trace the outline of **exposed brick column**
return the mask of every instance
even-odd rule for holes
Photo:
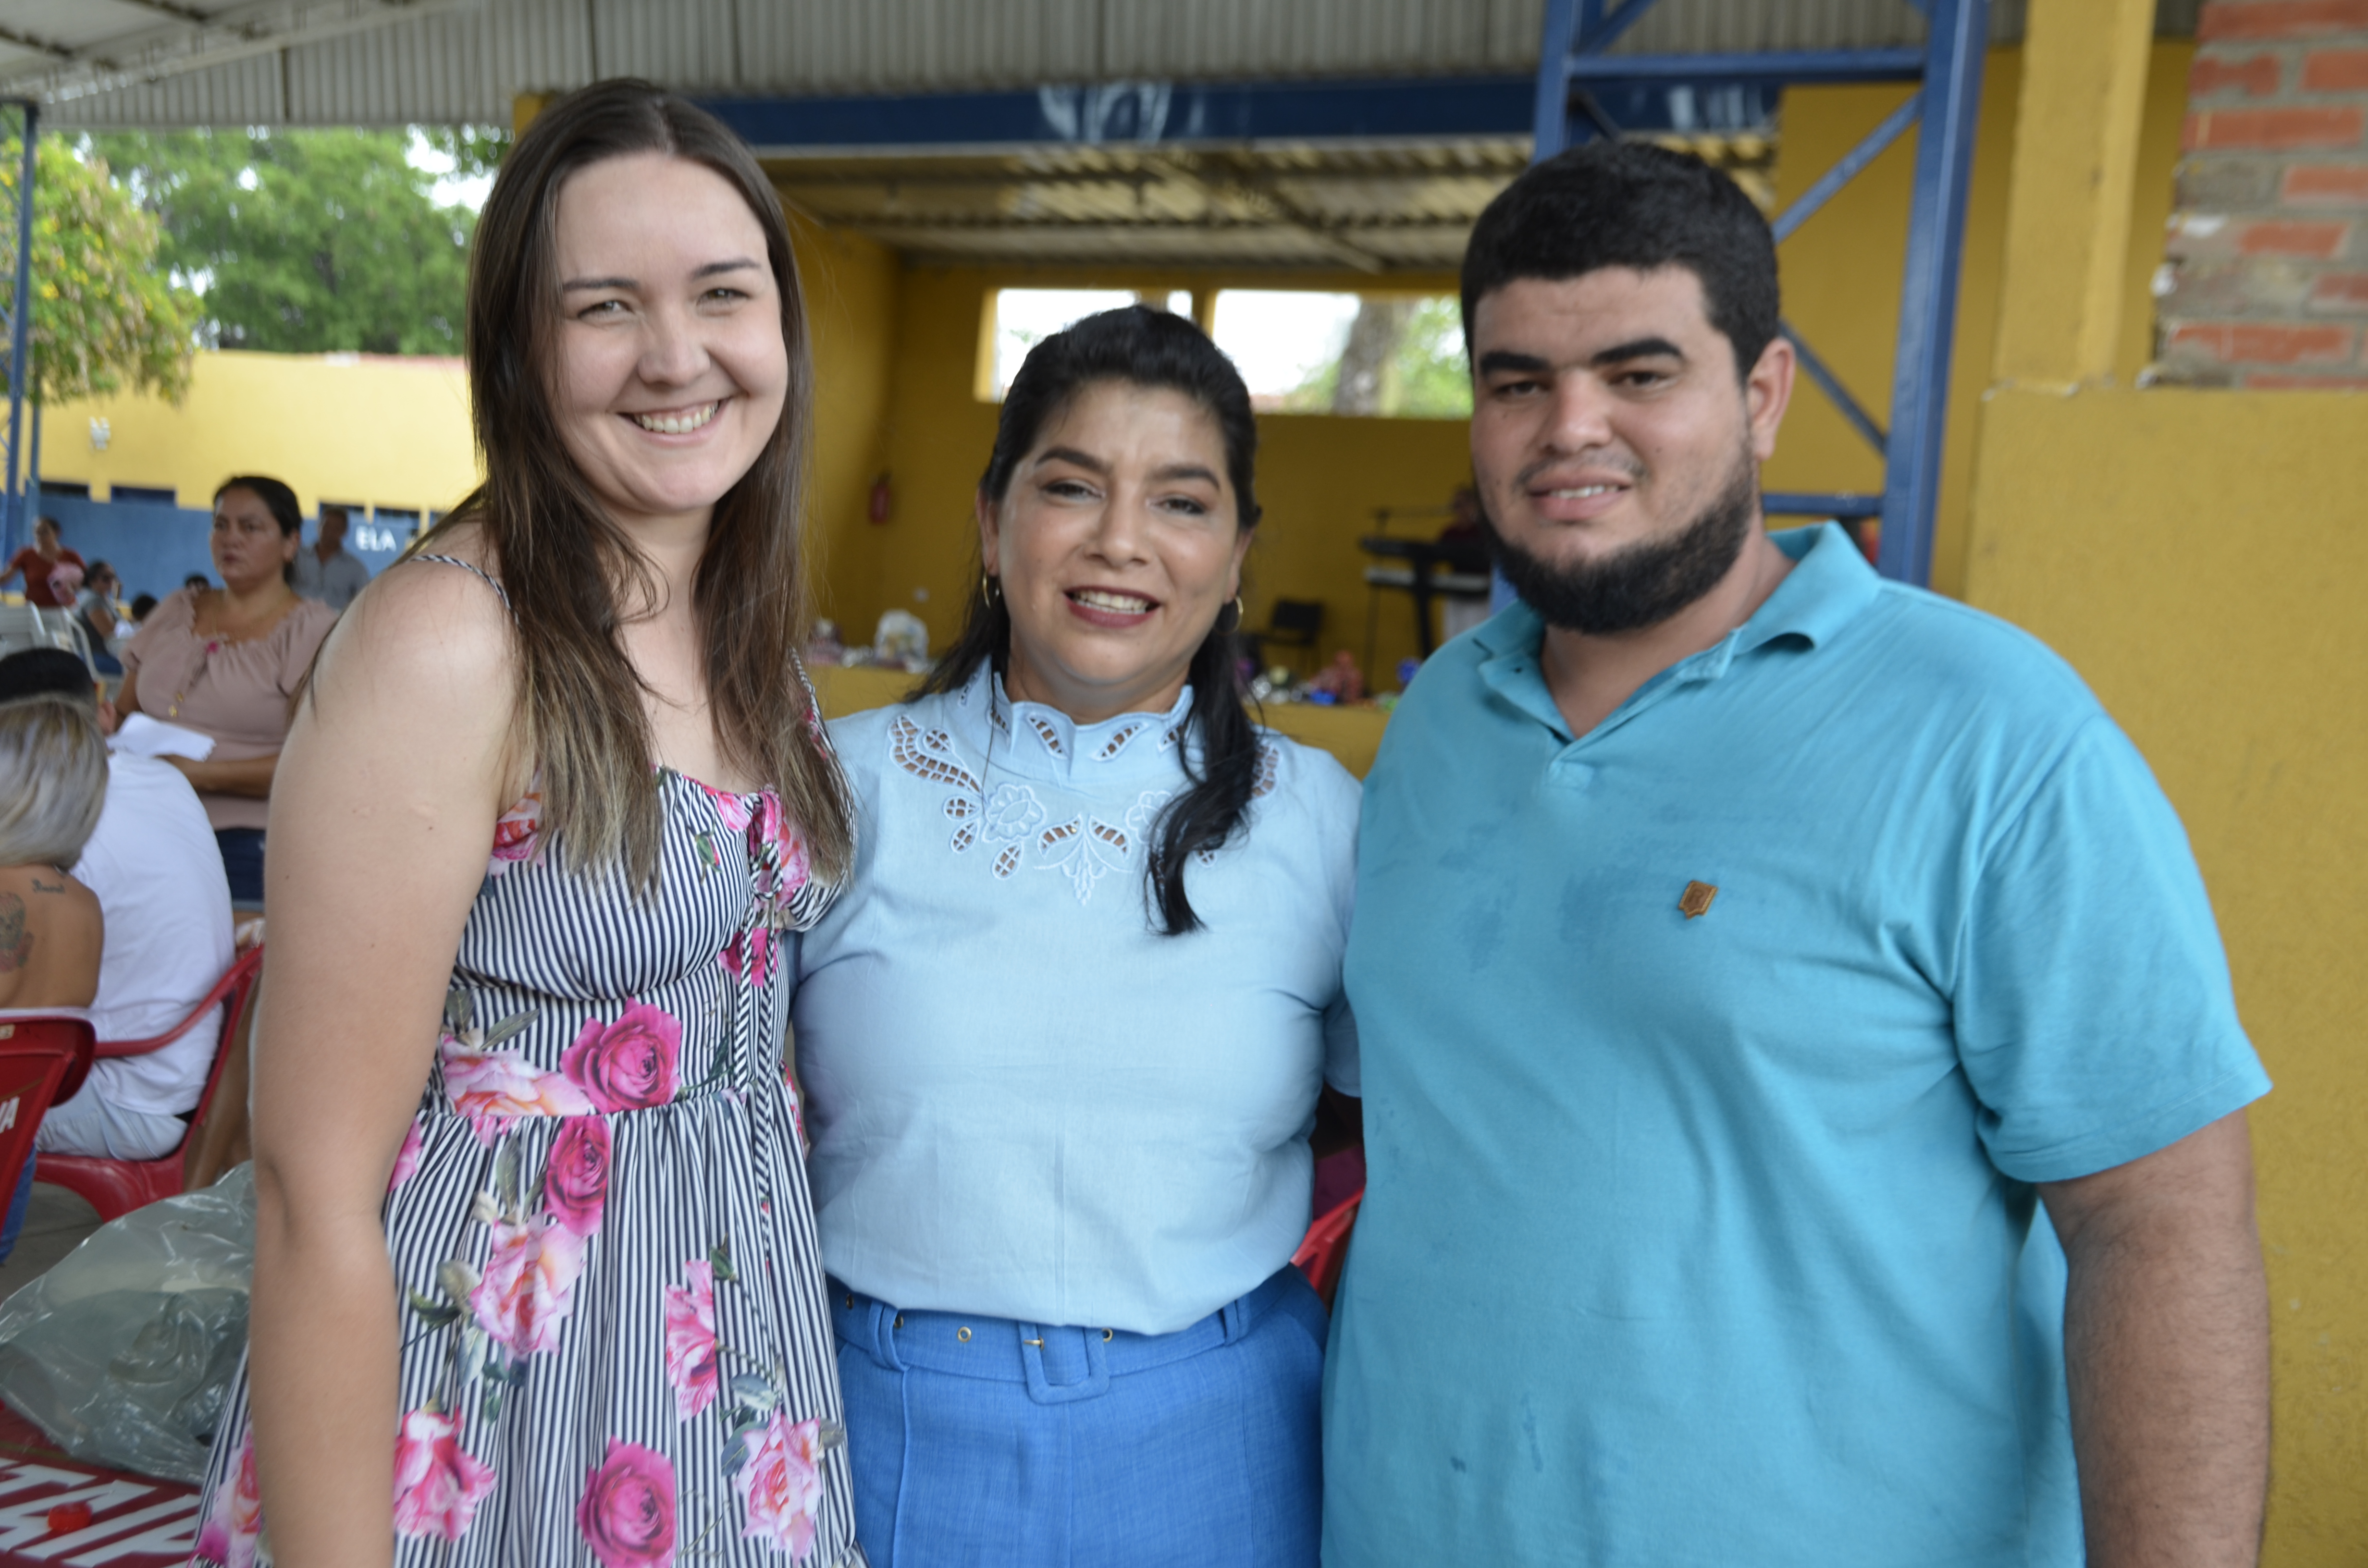
[[[2368,326],[2368,0],[2207,0],[2200,16],[2177,198],[2157,291],[2160,299],[2156,379],[2190,384],[2255,387],[2368,386],[2362,328]]]

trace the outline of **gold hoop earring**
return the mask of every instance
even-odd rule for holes
[[[1221,610],[1217,631],[1222,634],[1230,634],[1239,631],[1243,621],[1244,611],[1241,598],[1238,593],[1225,608],[1231,612],[1230,622],[1226,619],[1225,610]]]
[[[995,579],[993,575],[982,569],[980,593],[983,605],[991,609],[994,606],[996,597],[994,588]]]

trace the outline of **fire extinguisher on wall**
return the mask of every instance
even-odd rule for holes
[[[891,519],[893,509],[893,492],[889,474],[883,470],[876,478],[870,491],[867,506],[868,520],[874,525],[885,524]]]

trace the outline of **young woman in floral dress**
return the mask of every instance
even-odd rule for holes
[[[712,118],[641,83],[605,83],[551,107],[511,151],[478,227],[467,319],[473,406],[487,482],[341,619],[290,733],[275,788],[267,974],[253,1072],[258,1212],[250,1363],[219,1432],[196,1561],[233,1565],[857,1563],[839,1402],[793,1101],[779,1060],[787,997],[776,944],[820,915],[851,859],[849,804],[793,654],[804,627],[796,497],[812,400],[805,325],[783,217],[754,159]]]

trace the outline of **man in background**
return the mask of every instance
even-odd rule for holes
[[[347,510],[339,506],[324,505],[320,509],[316,543],[300,550],[294,561],[294,589],[300,596],[326,603],[332,609],[341,613],[370,581],[370,569],[343,548],[348,524]]]
[[[1695,158],[1645,144],[1598,142],[1529,169],[1477,221],[1463,270],[1474,472],[1498,563],[1521,600],[1428,661],[1395,716],[1365,790],[1348,990],[1360,1032],[1369,1182],[1334,1321],[1325,1412],[1326,1568],[1429,1563],[2050,1568],[2250,1564],[2258,1551],[2268,1452],[2268,1310],[2243,1108],[2269,1086],[2237,1019],[2213,914],[2180,824],[2140,756],[2069,668],[2028,635],[1954,602],[1877,577],[1839,525],[1767,533],[1759,486],[1793,385],[1768,224],[1730,179]]]

